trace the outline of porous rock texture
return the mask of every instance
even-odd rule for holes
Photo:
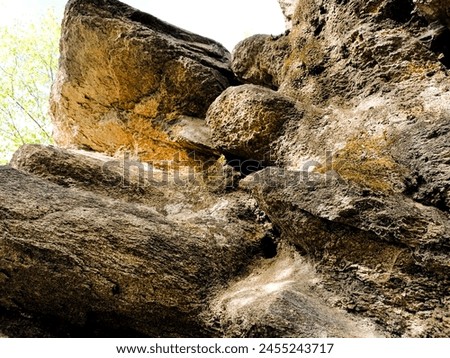
[[[229,67],[230,55],[224,47],[213,41],[178,28],[120,2],[113,0],[70,0],[67,5],[62,27],[60,64],[51,97],[51,112],[53,120],[55,141],[61,146],[92,150],[113,154],[127,151],[133,153],[142,160],[171,160],[186,161],[191,148],[189,139],[180,135],[180,121],[183,128],[190,125],[195,127],[198,120],[204,118],[209,105],[234,79]],[[194,147],[197,142],[208,143],[208,133],[204,131],[204,136],[194,141]]]
[[[288,20],[293,26],[281,36],[255,35],[236,45],[230,66],[228,54],[218,44],[176,28],[113,0],[70,0],[67,6],[61,45],[62,58],[51,100],[58,143],[92,150],[84,151],[38,146],[21,147],[8,167],[0,167],[0,335],[15,336],[301,337],[450,337],[450,106],[448,2],[400,0],[299,0]],[[93,151],[112,153],[123,148],[132,152],[120,160]],[[175,156],[182,165],[154,163]]]
[[[270,167],[246,178],[240,185],[252,191],[260,206],[269,216],[273,223],[282,230],[282,240],[292,244],[302,253],[316,262],[316,268],[328,277],[323,281],[325,286],[343,294],[339,306],[385,323],[390,334],[409,336],[447,336],[449,327],[449,311],[450,225],[449,215],[436,208],[420,204],[399,194],[385,195],[367,191],[357,185],[347,183],[341,179],[330,175],[287,170]]]
[[[207,121],[213,134],[211,140],[213,146],[221,151],[243,157],[259,160],[267,164],[271,162],[270,155],[271,151],[270,144],[278,135],[284,123],[289,119],[300,120],[302,112],[297,109],[293,100],[274,91],[261,86],[251,85],[243,85],[236,87],[231,87],[224,91],[211,105],[207,113]]]
[[[449,109],[449,82],[448,78],[449,52],[448,41],[450,34],[444,24],[428,23],[411,1],[320,1],[307,0],[299,2],[293,28],[288,34],[277,39],[267,36],[258,61],[249,61],[248,53],[253,50],[254,43],[260,44],[261,37],[242,41],[233,54],[233,68],[238,68],[241,80],[256,84],[259,78],[273,78],[272,85],[279,88],[278,92],[297,101],[297,107],[304,112],[301,120],[293,119],[285,122],[279,136],[270,143],[264,143],[272,148],[271,156],[279,166],[304,169],[314,163],[322,171],[334,170],[344,178],[373,190],[402,192],[418,201],[445,209],[449,208],[448,190],[449,184],[448,151]],[[271,58],[275,47],[279,65],[260,68],[261,58]],[[233,138],[222,137],[221,142],[232,142]],[[279,48],[284,48],[284,58],[281,54]],[[261,75],[261,71],[267,72],[267,76]],[[267,81],[260,81],[261,86]]]
[[[276,37],[269,35],[258,34],[243,40],[237,45],[238,47],[235,51],[235,59],[232,63],[232,70],[242,81],[271,88],[276,90],[279,85],[277,74],[283,67],[283,59],[286,53],[289,49],[289,43],[285,37]]]
[[[450,231],[449,222],[450,150],[449,131],[450,127],[449,34],[447,19],[448,6],[442,2],[419,2],[392,0],[368,1],[335,1],[301,0],[293,17],[293,28],[282,37],[258,36],[243,41],[234,49],[232,66],[242,81],[267,86],[267,79],[272,78],[270,86],[282,94],[295,100],[303,117],[285,121],[277,138],[265,145],[272,147],[271,158],[279,168],[269,168],[244,180],[241,185],[252,191],[260,206],[281,231],[281,241],[288,241],[306,256],[312,258],[320,271],[329,277],[326,286],[343,293],[346,298],[338,305],[363,316],[375,318],[394,336],[449,336],[449,300],[448,279]],[[248,55],[258,47],[262,50],[253,60]],[[222,143],[232,142],[234,137],[221,137]],[[266,65],[269,58],[277,58],[271,66]]]

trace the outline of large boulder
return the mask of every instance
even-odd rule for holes
[[[316,262],[317,267],[325,276],[322,280],[324,286],[341,295],[340,307],[366,317],[374,317],[392,336],[446,337],[450,332],[450,323],[448,311],[450,302],[448,288],[450,281],[450,217],[436,208],[419,204],[406,196],[399,194],[388,195],[364,189],[330,172],[325,174],[288,170],[281,168],[269,167],[246,178],[240,185],[252,191],[260,206],[282,233],[281,239],[294,245],[298,251]]]
[[[368,319],[355,317],[331,303],[342,299],[339,295],[323,289],[323,276],[288,245],[276,246],[277,234],[252,197],[241,191],[218,193],[209,187],[208,182],[189,173],[163,171],[136,161],[119,160],[99,154],[27,144],[16,153],[9,167],[1,167],[0,222],[3,234],[0,240],[1,293],[0,304],[0,335],[19,337],[108,336],[205,337],[363,337],[384,336],[384,331]]]
[[[215,148],[242,158],[247,158],[268,163],[272,163],[275,158],[271,158],[271,149],[270,145],[279,134],[285,122],[290,119],[300,121],[302,114],[293,100],[274,91],[260,86],[252,85],[243,85],[236,87],[230,87],[215,100],[207,112],[207,122],[212,132],[212,144]]]
[[[262,241],[269,233],[270,226],[258,217],[257,207],[251,198],[231,193],[217,196],[204,187],[192,184],[189,178],[178,177],[149,168],[139,167],[137,171],[132,170],[133,162],[125,162],[125,166],[110,158],[66,151],[50,147],[24,146],[15,156],[10,167],[1,167],[0,214],[0,253],[1,309],[31,316],[37,322],[47,322],[52,335],[151,336],[210,336],[218,334],[201,318],[210,296],[219,290],[254,258],[263,256]]]
[[[191,138],[182,136],[186,127],[196,130],[199,121],[204,118],[210,103],[232,82],[234,77],[229,67],[230,55],[226,49],[218,43],[173,26],[116,0],[70,0],[66,7],[62,28],[60,64],[51,95],[51,109],[55,140],[60,146],[94,150],[111,154],[127,151],[132,153],[142,160],[168,160],[189,161],[188,154],[192,149],[199,149],[196,143],[205,144],[201,149],[207,149],[208,135],[206,128],[198,133],[192,146]]]
[[[269,88],[276,89],[280,86],[282,79],[281,73],[284,66],[284,58],[289,54],[290,48],[290,44],[288,40],[285,36],[277,37],[259,34],[245,39],[237,44],[233,52],[232,69],[235,74],[242,82],[247,83],[264,86]]]

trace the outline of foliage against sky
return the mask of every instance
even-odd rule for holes
[[[60,22],[52,12],[48,12],[45,16],[32,23],[0,27],[0,162],[6,162],[17,148],[24,143],[52,143],[51,134],[52,130],[48,112],[48,101],[51,84],[56,73],[59,53],[58,46],[60,31]]]

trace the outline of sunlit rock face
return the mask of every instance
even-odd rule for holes
[[[209,104],[234,80],[229,65],[230,55],[222,45],[209,39],[187,32],[131,7],[114,0],[97,1],[73,0],[67,4],[62,28],[60,65],[51,96],[51,113],[55,129],[55,140],[60,146],[94,150],[111,154],[128,151],[142,160],[188,160],[188,154],[195,144],[179,135],[180,123],[198,126],[197,121],[204,119]],[[208,133],[203,129],[204,135],[200,140],[202,144],[208,144]]]

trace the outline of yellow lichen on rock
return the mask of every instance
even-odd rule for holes
[[[325,173],[331,171],[338,173],[341,178],[378,192],[389,192],[394,190],[394,183],[404,170],[393,159],[389,153],[389,141],[383,136],[379,136],[371,137],[366,134],[359,136],[355,136],[349,139],[344,147],[333,155],[331,162],[317,168],[318,173]]]

